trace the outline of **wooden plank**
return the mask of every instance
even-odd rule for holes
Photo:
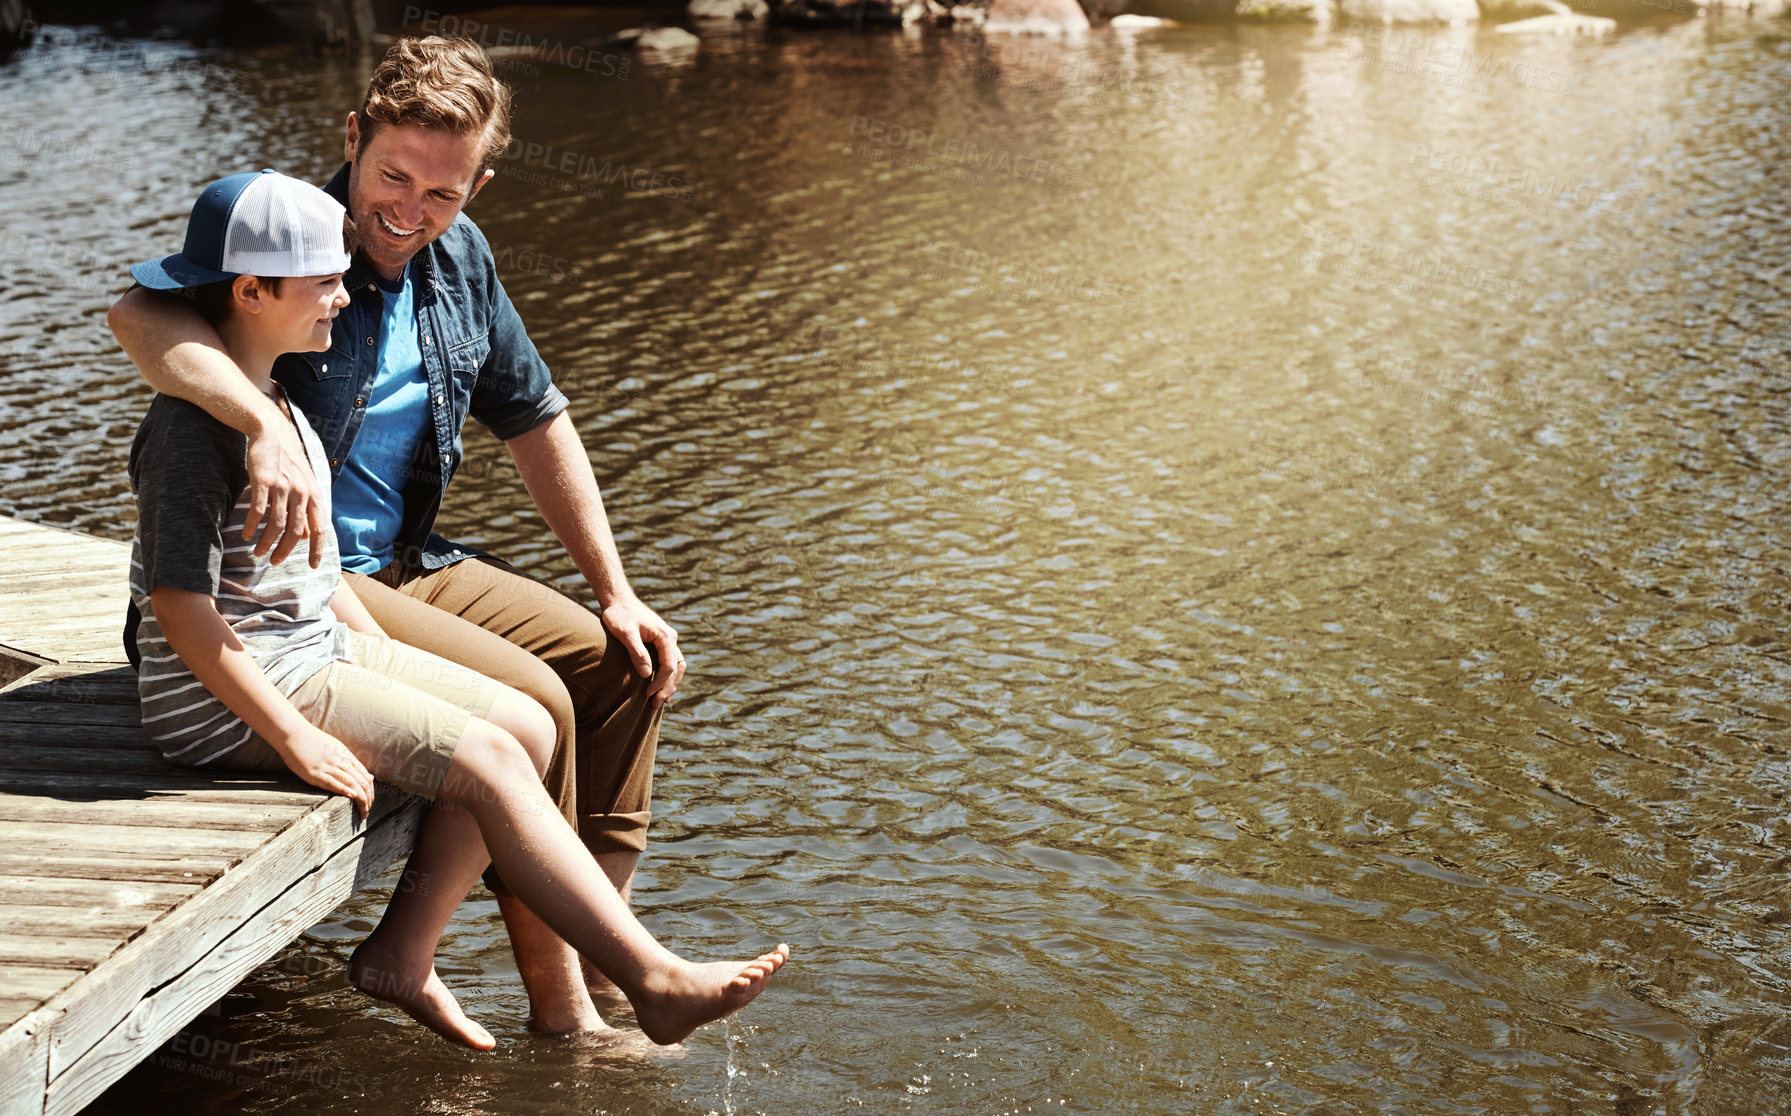
[[[123,1021],[103,1035],[77,1059],[58,1067],[53,1056],[45,1104],[45,1116],[73,1116],[108,1086],[232,988],[269,957],[383,872],[390,862],[412,846],[422,803],[414,802],[403,810],[386,816],[283,891],[204,955],[203,959],[140,1000]]]
[[[0,758],[0,795],[54,797],[65,800],[120,801],[143,801],[176,804],[235,804],[248,807],[277,806],[307,808],[327,792],[314,788],[306,794],[299,785],[237,783],[207,780],[203,775],[189,776],[181,769],[170,769],[180,774],[127,774],[98,771],[78,773],[40,772],[17,772]]]
[[[99,880],[189,883],[204,885],[227,870],[236,860],[219,857],[196,857],[184,851],[180,856],[159,859],[82,856],[28,855],[0,851],[0,873],[21,874],[32,873],[42,877],[95,879]]]
[[[0,700],[20,700],[137,705],[137,674],[126,664],[115,662],[69,661],[42,668],[0,690]]]
[[[125,1017],[145,994],[225,940],[248,912],[261,910],[286,891],[292,881],[310,872],[399,809],[410,817],[405,826],[413,843],[424,802],[381,784],[377,789],[374,811],[365,827],[354,818],[354,806],[342,797],[330,797],[283,832],[262,844],[202,892],[158,920],[152,931],[135,940],[47,1007],[67,1010],[51,1040],[50,1073],[53,1081],[98,1043],[115,1020]]]
[[[34,596],[41,599],[40,603],[60,606],[64,615],[98,615],[102,611],[115,618],[120,631],[130,599],[128,562],[72,569],[56,567],[33,569],[10,566],[0,571],[0,592],[23,599]],[[23,605],[17,613],[9,607],[7,625],[9,629],[15,628],[15,618],[28,614]],[[81,596],[70,599],[70,595],[79,592]]]
[[[34,1005],[21,998],[4,997],[0,1001],[0,1068],[0,1116],[41,1116],[47,1091],[49,1042],[57,1013],[36,1010]]]
[[[110,910],[73,908],[25,904],[0,904],[0,923],[8,926],[10,933],[26,936],[54,937],[61,936],[114,936],[122,940],[135,936],[164,912],[156,910],[124,908]],[[14,983],[10,967],[5,976],[7,995],[20,995],[22,990]],[[30,989],[25,989],[23,994],[30,995]]]
[[[124,944],[113,936],[94,937],[72,936],[57,938],[47,938],[0,933],[0,965],[27,964],[42,966],[71,967],[85,972]]]
[[[0,821],[0,848],[20,854],[95,855],[148,859],[171,859],[185,853],[243,858],[269,838],[266,832],[193,830],[161,826],[65,825]]]
[[[14,876],[0,876],[0,904],[23,904],[84,907],[93,906],[137,907],[167,909],[196,893],[200,885],[55,878],[26,875]],[[9,931],[0,929],[0,936]]]
[[[115,640],[95,634],[95,627],[107,621],[94,616],[61,614],[60,610],[42,609],[27,609],[26,615],[16,619],[20,627],[4,629],[5,642],[9,645],[61,661],[67,661],[76,657],[73,650],[75,645],[105,653],[115,648],[118,661],[127,661],[121,639]]]
[[[165,773],[186,775],[191,771],[194,778],[203,778],[212,783],[252,783],[284,786],[284,777],[276,776],[263,777],[257,772],[218,772],[205,775],[172,765],[156,752],[134,747],[104,746],[84,746],[72,744],[34,745],[11,743],[0,747],[0,771],[21,773],[48,772],[79,774],[86,772],[149,775]]]
[[[135,728],[140,727],[140,710],[134,705],[100,705],[66,702],[42,702],[19,699],[0,701],[0,722],[33,724],[48,722],[68,724],[119,725]]]
[[[0,823],[36,824],[84,829],[95,826],[111,826],[141,833],[144,826],[172,828],[183,834],[198,830],[233,831],[273,835],[314,808],[315,802],[303,801],[281,805],[191,801],[168,801],[120,798],[97,801],[70,801],[43,795],[0,795]]]
[[[67,968],[21,964],[8,967],[6,976],[9,996],[14,998],[46,1000],[68,986],[82,974]]]
[[[11,647],[0,641],[0,687],[5,687],[50,663],[48,659],[23,650]]]
[[[0,722],[0,746],[12,744],[38,745],[55,744],[71,744],[79,746],[105,746],[154,750],[159,757],[159,748],[140,727],[116,725],[64,724],[23,724],[12,722]]]

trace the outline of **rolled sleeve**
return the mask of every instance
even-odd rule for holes
[[[501,283],[493,275],[493,298],[490,351],[481,367],[470,401],[469,413],[500,440],[508,440],[531,430],[566,410],[569,400],[552,381],[551,374],[538,352]]]

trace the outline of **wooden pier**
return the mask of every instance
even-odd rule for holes
[[[203,774],[165,763],[139,726],[135,676],[125,657],[120,634],[128,600],[129,545],[0,517],[0,870],[0,1116],[66,1116],[79,1110],[243,979],[410,849],[421,817],[422,803],[382,784],[368,821],[356,820],[352,803],[291,778]]]

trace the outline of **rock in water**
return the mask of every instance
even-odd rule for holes
[[[1342,14],[1351,21],[1374,23],[1445,23],[1456,25],[1477,21],[1481,15],[1476,0],[1342,0],[1341,7]]]
[[[670,51],[694,49],[699,45],[701,40],[689,31],[675,27],[628,28],[617,33],[609,39],[607,45],[616,48],[656,51]]]
[[[990,0],[987,16],[982,25],[984,32],[1047,34],[1054,35],[1087,31],[1090,26],[1087,16],[1076,0]]]
[[[686,13],[691,19],[755,20],[767,18],[770,5],[764,0],[690,0]]]
[[[1264,23],[1309,23],[1327,25],[1333,20],[1333,9],[1331,0],[1239,0],[1234,16],[1241,22]]]
[[[30,18],[30,11],[21,0],[0,0],[0,58],[4,58],[14,52],[25,42],[26,26]]]
[[[1561,35],[1574,34],[1605,34],[1615,30],[1616,22],[1609,18],[1556,13],[1499,25],[1495,30],[1500,33],[1511,34],[1535,33]]]
[[[902,27],[906,21],[910,4],[895,0],[779,0],[771,9],[770,21],[776,25],[804,29],[887,27]]]
[[[1174,21],[1162,18],[1130,14],[1122,14],[1114,16],[1109,22],[1111,26],[1117,29],[1128,30],[1136,30],[1175,26]]]

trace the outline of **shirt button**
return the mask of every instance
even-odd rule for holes
[[[355,407],[362,407],[365,405],[365,401],[364,397],[357,397],[355,400]]]
[[[434,398],[435,405],[439,406],[443,405],[444,400],[442,395],[437,394]]]
[[[333,468],[338,465],[338,458],[331,458],[330,463]]]
[[[323,372],[327,372],[329,367],[327,363],[320,364],[320,370]]]
[[[432,344],[432,340],[429,335],[425,335],[423,341],[424,345],[428,346]]]
[[[375,344],[375,340],[372,336],[365,339],[367,345],[371,346]]]
[[[371,282],[366,285],[365,292],[372,293],[377,289],[374,283]]]

